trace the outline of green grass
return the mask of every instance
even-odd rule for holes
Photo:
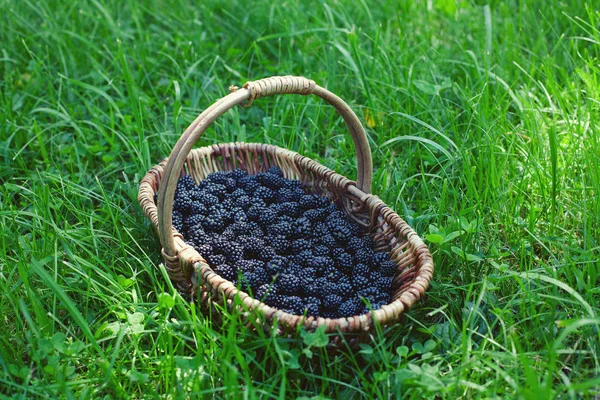
[[[161,397],[294,398],[298,397],[361,398],[590,398],[600,395],[600,24],[600,16],[592,1],[494,1],[488,6],[476,1],[288,1],[284,2],[218,1],[104,1],[0,0],[0,369],[0,394],[25,398],[148,398]],[[136,202],[139,181],[146,171],[169,153],[181,132],[196,115],[226,93],[229,85],[283,73],[308,76],[346,100],[366,123],[376,168],[373,191],[400,214],[429,243],[437,270],[427,296],[396,326],[384,330],[358,352],[326,353],[321,334],[306,335],[299,340],[278,338],[245,325],[238,315],[205,315],[176,295],[161,266],[159,241]],[[335,112],[313,97],[281,96],[257,101],[251,108],[230,110],[201,139],[199,145],[238,140],[271,143],[296,150],[351,178],[356,175],[353,145]]]

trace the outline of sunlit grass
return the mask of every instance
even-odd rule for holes
[[[121,1],[0,1],[0,313],[0,393],[17,397],[150,398],[157,397],[398,398],[592,398],[599,395],[600,207],[600,17],[592,2],[492,2],[488,9],[479,2],[249,2]],[[285,73],[308,76],[348,101],[366,125],[374,157],[374,192],[401,215],[426,240],[433,252],[436,272],[428,295],[396,326],[375,333],[372,342],[357,350],[327,353],[321,333],[282,338],[221,309],[207,314],[177,295],[160,264],[160,244],[136,202],[138,182],[150,167],[167,155],[184,128],[204,109],[227,92],[228,85]],[[199,145],[233,141],[265,142],[296,150],[351,178],[356,174],[355,150],[339,116],[317,99],[298,95],[257,100],[251,108],[228,111],[201,139]]]

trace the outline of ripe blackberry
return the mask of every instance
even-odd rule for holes
[[[265,300],[265,303],[273,307],[278,309],[282,309],[284,304],[285,299],[287,296],[280,294],[272,294],[274,295],[269,294]]]
[[[293,228],[291,223],[287,222],[280,222],[282,223],[278,223],[267,226],[266,229],[267,233],[274,235],[289,236],[293,234]]]
[[[392,289],[392,282],[393,278],[391,277],[387,277],[383,276],[385,277],[380,277],[375,283],[376,288],[381,292],[384,293],[391,293]]]
[[[303,214],[304,217],[308,219],[312,222],[320,222],[324,220],[326,215],[325,211],[322,209],[308,209],[310,210],[306,210]]]
[[[297,202],[284,202],[286,203],[282,203],[278,204],[277,211],[278,215],[285,215],[290,217],[294,219],[298,217],[301,213],[302,211],[299,206]]]
[[[324,297],[323,300],[322,306],[327,310],[332,311],[337,311],[341,305],[343,301],[343,299],[340,295],[331,294]]]
[[[306,218],[302,217],[297,219],[294,223],[294,234],[298,237],[310,237],[312,231],[312,227],[310,221]]]
[[[304,250],[297,254],[292,256],[295,262],[299,264],[304,267],[309,266],[314,256],[312,252],[309,248],[308,250]]]
[[[294,275],[282,274],[277,278],[277,282],[282,291],[287,294],[293,294],[297,293],[300,288],[300,278]]]
[[[367,264],[368,266],[371,257],[372,251],[370,251],[365,249],[361,249],[356,252],[355,252],[354,256],[355,260],[359,263]]]
[[[302,315],[304,311],[304,303],[300,297],[292,295],[293,296],[287,296],[283,297],[283,305],[282,310],[292,314],[298,315]]]
[[[273,190],[277,190],[284,186],[284,179],[278,175],[267,173],[260,173],[256,175],[258,183],[266,187]]]
[[[283,272],[287,265],[286,260],[286,259],[280,256],[275,256],[270,260],[266,262],[266,266],[267,272],[270,276],[274,276],[275,275]]]
[[[212,244],[214,253],[222,254],[226,258],[228,262],[234,264],[242,258],[243,254],[243,247],[236,243],[228,240],[222,239],[214,240]]]
[[[335,248],[339,247],[338,241],[335,238],[335,237],[329,234],[320,237],[320,242],[324,245],[331,249],[335,249]]]
[[[303,273],[303,266],[298,263],[292,260],[288,262],[286,268],[285,272],[289,275],[300,277]]]
[[[318,207],[318,202],[317,197],[319,196],[307,194],[302,196],[301,196],[298,202],[299,202],[300,207],[304,210],[314,209]]]
[[[254,298],[262,301],[266,301],[269,294],[271,294],[275,292],[273,285],[267,283],[262,285],[258,287],[254,293]]]
[[[234,201],[234,205],[243,209],[244,210],[248,210],[252,204],[252,200],[249,196],[245,195],[241,196]]]
[[[278,203],[293,202],[298,202],[303,192],[301,191],[296,190],[283,187],[278,192],[277,201]]]
[[[377,252],[375,253],[374,253],[371,259],[371,262],[373,267],[377,267],[382,263],[386,261],[389,261],[389,254],[385,252]]]
[[[321,301],[319,298],[315,297],[306,297],[304,300],[304,307],[308,316],[319,316],[319,314],[321,306]]]
[[[343,272],[342,272],[337,268],[335,266],[331,265],[326,268],[323,273],[322,276],[326,277],[330,282],[338,282],[341,278],[343,276]]]
[[[314,247],[313,252],[314,255],[317,256],[329,257],[331,252],[330,252],[329,248],[323,245],[318,245]]]
[[[328,227],[329,231],[336,241],[340,243],[346,243],[350,240],[352,236],[351,231],[346,221],[337,219],[338,220],[332,220],[328,221]]]
[[[228,261],[227,260],[224,255],[218,254],[210,254],[212,255],[208,255],[207,260],[210,266],[215,266],[215,267],[219,265],[224,264]]]
[[[248,259],[251,258],[258,258],[261,251],[265,245],[263,240],[257,237],[248,237],[243,245],[244,249],[244,257]]]
[[[205,258],[214,253],[211,245],[207,243],[196,243],[195,249],[201,256]]]
[[[174,202],[173,209],[180,212],[184,215],[186,215],[189,213],[192,202],[192,199],[190,193],[191,192],[183,191],[176,194]]]
[[[380,272],[376,270],[369,272],[369,280],[374,283],[378,281],[382,276]]]
[[[275,235],[277,236],[272,236],[265,238],[265,242],[271,245],[275,250],[278,255],[286,255],[290,246],[290,242],[285,236],[279,235]]]
[[[280,167],[276,166],[273,166],[265,173],[269,174],[274,175],[278,177],[283,178],[284,176],[283,172]]]
[[[244,192],[248,195],[254,195],[257,190],[261,187],[259,183],[258,183],[253,175],[247,175],[238,180],[238,186],[239,188],[244,190]],[[260,196],[256,196],[254,197],[258,197]]]
[[[237,181],[247,176],[248,176],[248,172],[239,168],[236,168],[230,172],[231,176]]]
[[[252,205],[248,210],[246,214],[248,219],[251,221],[258,221],[261,215],[264,211],[264,207],[259,206],[255,205]]]
[[[251,284],[253,288],[257,288],[265,284],[270,283],[271,279],[269,275],[266,271],[265,268],[261,267],[255,266],[252,273]]]
[[[370,283],[369,279],[365,276],[361,275],[355,275],[357,276],[352,276],[352,285],[355,291],[361,290],[362,289],[368,286]]]
[[[312,247],[312,243],[310,240],[304,239],[296,239],[291,242],[291,248],[294,253],[297,254],[305,250],[310,250]]]
[[[349,254],[345,252],[340,253],[335,259],[335,262],[338,268],[343,271],[347,273],[351,273],[353,269],[354,263],[353,257]]]
[[[361,301],[356,297],[352,297],[341,304],[339,308],[339,313],[341,317],[351,317],[357,315],[361,310],[363,305]]]
[[[178,190],[189,190],[193,189],[196,185],[195,181],[194,180],[191,175],[184,175],[183,177],[179,178],[176,188]]]
[[[184,228],[183,223],[183,216],[181,212],[179,211],[173,211],[172,218],[172,222],[173,226],[178,232],[182,232]]]
[[[206,183],[219,184],[224,185],[229,177],[229,173],[224,171],[216,171],[211,173],[202,182],[202,183]]]
[[[214,269],[215,272],[225,279],[231,281],[235,280],[237,277],[237,273],[235,269],[235,268],[228,264],[223,264],[216,266]]]
[[[326,272],[327,270],[331,268],[335,268],[335,265],[332,259],[328,257],[313,257],[309,264],[309,266],[315,268],[319,276],[323,276]]]
[[[265,207],[261,209],[261,214],[259,215],[258,222],[262,227],[267,227],[271,225],[275,222],[277,216],[276,212],[271,209]]]
[[[202,187],[200,187],[202,188],[204,193],[217,197],[220,201],[224,200],[224,199],[227,194],[227,190],[225,186],[220,184],[216,184],[208,183]],[[202,183],[203,183],[207,181],[203,181]]]
[[[397,268],[396,264],[393,261],[390,260],[380,263],[378,268],[376,269],[384,276],[392,276],[396,273]]]
[[[266,203],[269,204],[276,200],[277,196],[276,192],[266,187],[262,186],[261,186],[256,189],[254,193],[254,197],[261,199]]]
[[[258,255],[258,259],[263,260],[261,261],[267,262],[272,259],[276,256],[276,252],[273,248],[269,246],[265,246],[265,247],[261,249]]]
[[[193,200],[190,205],[189,210],[190,214],[195,215],[200,215],[204,216],[207,212],[207,208],[202,202],[197,200]]]
[[[355,265],[353,269],[352,274],[353,277],[357,276],[361,276],[368,277],[368,276],[370,272],[369,267],[365,264],[360,263]]]

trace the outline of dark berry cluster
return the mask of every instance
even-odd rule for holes
[[[374,252],[370,236],[362,234],[358,225],[348,219],[335,204],[325,197],[306,192],[299,181],[286,179],[279,167],[273,167],[266,172],[251,175],[240,169],[227,172],[216,172],[209,175],[197,185],[189,175],[180,178],[176,190],[173,214],[173,225],[184,237],[208,262],[215,272],[269,305],[297,315],[304,314],[329,318],[347,317],[368,312],[370,308],[377,309],[391,301],[392,279],[397,267],[385,252]]]

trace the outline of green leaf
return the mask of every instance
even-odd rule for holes
[[[170,309],[174,306],[175,302],[173,296],[167,293],[162,293],[158,295],[158,304],[160,308],[166,309]]]
[[[396,348],[396,353],[401,357],[406,358],[409,352],[409,348],[408,347],[403,345]]]
[[[428,234],[427,233],[426,238],[429,242],[436,244],[440,244],[443,243],[444,239],[445,238],[441,235],[437,234]]]
[[[305,345],[309,346],[320,347],[325,347],[329,342],[329,338],[325,332],[326,326],[324,325],[320,325],[315,332],[302,331],[301,335],[303,339]]]

